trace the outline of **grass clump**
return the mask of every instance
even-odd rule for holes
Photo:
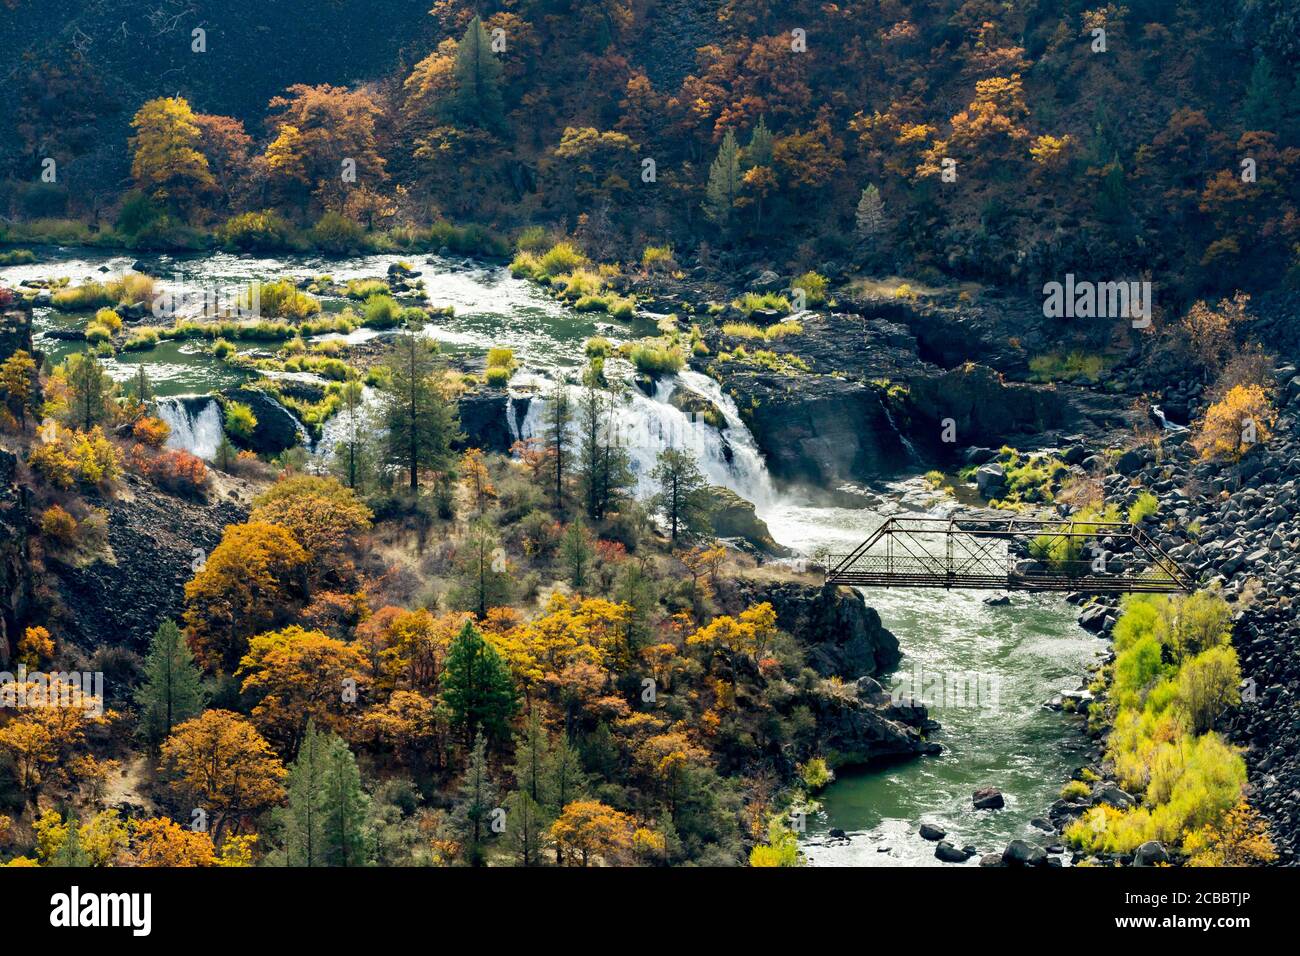
[[[537,271],[542,275],[552,278],[568,273],[572,273],[586,263],[586,258],[576,246],[569,242],[563,241],[555,244],[537,260]]]
[[[676,373],[685,366],[685,358],[679,345],[661,339],[651,339],[634,344],[629,351],[629,359],[638,371],[653,376]]]
[[[787,297],[774,292],[762,293],[747,292],[739,298],[733,301],[732,305],[748,319],[757,310],[772,310],[781,315],[788,315],[791,310],[791,305]]]
[[[1159,500],[1154,494],[1148,491],[1143,491],[1129,508],[1128,513],[1128,521],[1135,524],[1155,515],[1159,506]]]
[[[814,271],[808,271],[796,278],[793,283],[793,289],[803,289],[806,306],[813,307],[824,305],[828,299],[828,281],[825,277]]]
[[[1107,368],[1107,362],[1103,357],[1096,355],[1088,355],[1076,350],[1064,355],[1056,352],[1048,353],[1034,357],[1029,360],[1030,376],[1032,380],[1045,383],[1083,381],[1095,384]]]
[[[644,248],[641,260],[642,269],[648,273],[660,272],[671,273],[677,269],[677,263],[674,257],[672,245],[655,246],[649,245]]]

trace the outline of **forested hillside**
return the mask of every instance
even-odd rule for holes
[[[241,212],[270,209],[301,227],[332,210],[372,227],[440,216],[507,229],[541,221],[579,229],[610,258],[639,251],[646,240],[674,242],[680,253],[764,246],[793,264],[854,261],[936,278],[942,273],[1023,287],[1067,270],[1149,276],[1176,305],[1197,294],[1273,286],[1294,275],[1299,121],[1297,12],[1287,0],[1142,0],[1125,5],[1078,2],[803,3],[521,0],[481,5],[462,3],[326,3],[308,14],[278,4],[80,4],[62,20],[44,4],[10,0],[0,15],[10,79],[3,153],[9,216],[21,219],[71,217],[116,224],[141,246],[176,241],[183,226],[215,226]],[[145,114],[134,130],[198,154],[166,153],[153,171],[136,169],[134,186],[150,198],[149,210],[130,203],[128,124],[147,98],[182,98],[170,112]],[[344,158],[355,159],[358,189],[338,189]],[[56,182],[41,182],[43,159],[59,163]],[[1253,159],[1256,182],[1242,183],[1240,164]]]

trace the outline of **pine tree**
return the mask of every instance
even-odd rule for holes
[[[451,714],[452,725],[463,729],[467,744],[483,731],[499,740],[508,734],[508,722],[517,710],[516,694],[507,664],[473,624],[467,621],[448,649],[443,677],[441,697]]]
[[[371,425],[365,412],[363,385],[358,381],[350,381],[343,385],[340,392],[341,404],[339,419],[342,426],[342,434],[335,448],[333,466],[335,472],[349,488],[358,489],[364,485],[371,471],[371,450],[370,443]]]
[[[70,415],[73,423],[87,430],[106,418],[111,390],[110,382],[101,364],[89,351],[69,356],[65,364],[66,377],[70,391]]]
[[[420,470],[447,470],[454,460],[450,445],[460,437],[456,406],[444,394],[436,377],[441,368],[436,356],[436,345],[418,333],[408,330],[398,335],[389,362],[392,377],[385,393],[381,417],[386,430],[385,449],[388,462],[408,472],[410,491],[418,492]]]
[[[740,157],[734,133],[729,129],[725,135],[716,158],[710,167],[704,206],[707,218],[725,230],[731,225],[735,204],[740,192],[742,183]]]
[[[368,846],[365,826],[369,810],[369,800],[362,787],[360,773],[354,756],[342,738],[329,735],[324,760],[324,770],[321,802],[323,857],[327,865],[338,867],[365,866],[368,862]]]
[[[202,711],[207,697],[201,685],[202,676],[189,647],[177,625],[172,620],[166,620],[159,626],[152,639],[144,664],[144,679],[135,696],[140,712],[139,732],[154,747],[170,736],[172,728]]]
[[[238,460],[238,451],[223,430],[215,454],[214,463],[220,470],[229,472]]]
[[[764,116],[760,116],[758,123],[752,131],[750,141],[744,152],[743,160],[744,168],[748,169],[757,166],[771,166],[773,159],[774,137],[766,125]]]
[[[562,514],[565,509],[565,483],[570,454],[571,438],[569,427],[573,417],[567,388],[563,382],[557,381],[547,400],[545,409],[546,423],[544,442],[552,477],[551,489],[554,509]]]
[[[287,807],[276,811],[274,815],[281,828],[282,851],[285,865],[299,867],[325,866],[326,841],[324,831],[326,819],[323,808],[330,734],[318,732],[310,719],[296,758],[289,768]]]
[[[132,381],[131,394],[136,401],[142,405],[146,404],[153,399],[153,388],[147,372],[145,363],[141,362],[137,367],[137,372]]]
[[[689,454],[678,449],[668,448],[660,454],[652,476],[659,484],[660,490],[651,500],[652,507],[663,519],[668,527],[672,543],[707,534],[707,522],[712,509],[712,498],[709,491],[710,486]]]
[[[617,444],[611,428],[612,409],[609,397],[590,376],[580,401],[578,414],[579,434],[578,461],[579,482],[588,518],[596,521],[602,520],[625,496],[634,483],[626,451]]]
[[[458,582],[449,595],[452,605],[458,609],[472,611],[481,621],[491,608],[508,604],[514,589],[509,570],[504,561],[497,537],[489,521],[479,520],[472,525],[458,552],[455,564]]]
[[[1279,131],[1283,118],[1281,87],[1268,57],[1260,56],[1256,61],[1251,73],[1242,108],[1242,123],[1247,130]]]
[[[856,208],[855,219],[856,236],[864,243],[875,243],[878,237],[884,229],[885,223],[883,201],[875,184],[868,184],[863,190]]]
[[[575,589],[582,590],[586,585],[587,576],[595,553],[590,538],[590,534],[581,519],[575,519],[567,528],[561,543],[562,560],[569,571],[571,583]]]
[[[492,815],[496,807],[496,791],[490,777],[486,753],[486,740],[480,732],[475,736],[465,775],[459,789],[459,797],[452,815],[453,826],[460,837],[466,860],[473,866],[481,866],[484,862],[485,849],[484,845],[490,831]]]
[[[586,795],[589,782],[578,753],[568,742],[567,736],[562,736],[554,742],[547,754],[543,770],[543,797],[539,802],[550,819],[558,818],[566,805]],[[556,864],[563,863],[561,850],[557,845],[556,852]]]
[[[533,800],[539,802],[543,800],[545,766],[550,747],[550,738],[540,713],[533,707],[529,712],[523,728],[514,738],[514,760],[510,768],[515,780],[517,789],[528,794]]]
[[[492,50],[490,36],[477,15],[470,23],[458,45],[453,67],[455,88],[450,101],[451,117],[458,122],[497,131],[502,126],[504,111],[502,95],[502,65]]]
[[[513,851],[519,864],[523,866],[531,866],[539,863],[545,830],[549,824],[539,804],[525,791],[520,790],[511,793],[506,800],[506,841]]]
[[[69,810],[65,818],[65,822],[67,829],[67,836],[63,844],[52,856],[50,862],[51,866],[63,868],[78,868],[90,866],[90,860],[80,842],[80,827],[76,814]]]

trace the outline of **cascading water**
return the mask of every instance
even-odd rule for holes
[[[166,444],[169,448],[183,450],[207,460],[214,459],[223,435],[222,419],[219,405],[215,399],[197,396],[181,396],[157,399],[156,404],[157,416],[168,424],[170,431]]]
[[[713,380],[696,372],[684,372],[657,380],[652,398],[632,386],[615,399],[609,422],[615,440],[628,454],[638,497],[647,497],[655,492],[652,475],[659,454],[670,447],[689,452],[711,484],[727,487],[756,505],[760,510],[776,499],[763,458],[730,397],[725,395]],[[725,432],[670,403],[674,390],[683,388],[714,404],[727,424]],[[549,389],[533,397],[523,421],[518,424],[517,437],[526,440],[545,436]],[[576,409],[581,389],[566,385],[572,407]],[[513,402],[506,405],[512,435],[516,434]],[[569,426],[576,444],[579,426],[574,421]]]

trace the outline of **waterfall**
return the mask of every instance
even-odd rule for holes
[[[156,399],[157,416],[167,423],[171,430],[165,447],[183,450],[207,460],[214,459],[223,435],[222,418],[219,405],[215,399],[204,396],[181,396]]]
[[[670,446],[691,453],[704,476],[713,484],[727,487],[762,509],[776,498],[762,455],[732,401],[713,380],[694,372],[686,371],[657,380],[653,398],[632,387],[616,398],[610,415],[613,438],[628,454],[638,497],[647,497],[656,491],[652,475],[659,454]],[[727,423],[725,433],[668,403],[674,391],[681,387],[714,403]],[[517,431],[522,439],[545,437],[547,396],[534,396]],[[572,406],[576,411],[582,389],[567,386]],[[576,420],[570,427],[575,447],[579,438]]]

